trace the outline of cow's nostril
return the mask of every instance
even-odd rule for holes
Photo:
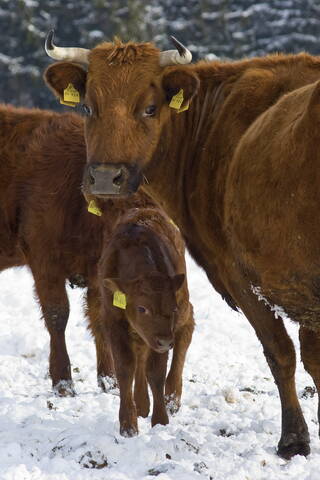
[[[89,175],[89,182],[92,186],[95,182],[95,180],[92,174],[90,172]]]
[[[118,174],[117,174],[115,178],[114,176],[113,183],[114,185],[119,186],[123,183],[124,177],[123,172],[121,169]]]

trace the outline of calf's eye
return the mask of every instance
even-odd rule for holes
[[[83,114],[87,116],[91,116],[92,115],[92,111],[91,107],[85,104],[82,105],[82,110]]]
[[[143,306],[137,306],[137,311],[140,313],[145,314],[147,313],[147,309]]]
[[[146,107],[145,111],[143,112],[143,116],[146,117],[151,117],[155,115],[156,111],[156,106],[154,105],[148,105],[150,106]]]

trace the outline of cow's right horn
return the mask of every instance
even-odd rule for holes
[[[192,59],[192,55],[190,51],[181,43],[173,36],[170,36],[171,40],[176,48],[176,50],[171,50],[165,51],[160,53],[160,66],[164,67],[165,66],[180,64],[186,64],[190,63]]]
[[[74,47],[58,47],[54,45],[53,40],[54,34],[54,30],[50,30],[47,35],[45,42],[45,48],[47,55],[56,60],[60,60],[71,61],[83,64],[87,64],[89,63],[88,59],[88,55],[90,50],[82,48]]]

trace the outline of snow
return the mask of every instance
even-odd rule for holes
[[[276,454],[276,446],[280,436],[280,405],[276,388],[253,330],[242,315],[231,310],[212,289],[203,272],[187,257],[190,292],[195,311],[196,327],[184,370],[184,389],[181,409],[170,421],[170,425],[151,428],[149,419],[139,419],[140,434],[132,439],[119,436],[118,413],[119,397],[116,391],[102,394],[96,384],[95,351],[82,311],[82,290],[70,290],[71,313],[67,331],[67,342],[77,394],[75,398],[59,398],[52,395],[50,379],[47,374],[49,339],[33,294],[33,281],[27,269],[13,269],[3,272],[0,278],[2,322],[0,343],[0,480],[140,480],[156,478],[160,480],[194,480],[198,479],[259,480],[270,479],[319,480],[320,446],[316,413],[318,400],[309,387],[313,384],[298,360],[297,386],[303,410],[310,430],[312,454],[306,459],[298,455],[290,461],[281,460]],[[297,345],[297,327],[286,320],[289,332]]]

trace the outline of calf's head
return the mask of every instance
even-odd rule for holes
[[[107,278],[103,280],[104,286],[113,295],[118,292],[125,296],[125,308],[126,318],[130,326],[144,341],[150,348],[159,353],[164,353],[173,347],[174,339],[174,335],[178,313],[178,308],[176,298],[176,293],[181,287],[185,278],[185,274],[179,274],[172,277],[158,273],[138,277],[132,280],[128,280],[117,278]],[[119,308],[115,306],[112,308]]]
[[[86,115],[85,126],[85,135],[87,147],[87,168],[85,172],[83,186],[85,194],[101,197],[116,195],[126,196],[136,191],[143,178],[143,169],[150,161],[157,147],[163,126],[171,115],[186,108],[197,91],[199,84],[199,79],[189,66],[182,65],[191,61],[191,53],[172,36],[176,50],[161,52],[151,43],[123,43],[116,39],[113,43],[103,43],[91,50],[56,47],[53,43],[53,32],[49,32],[46,43],[46,52],[55,59],[64,60],[48,67],[44,75],[46,82],[57,97],[64,101],[65,90],[71,85],[78,93],[77,101],[83,105],[83,110]],[[169,106],[176,94],[180,95],[175,108]]]

